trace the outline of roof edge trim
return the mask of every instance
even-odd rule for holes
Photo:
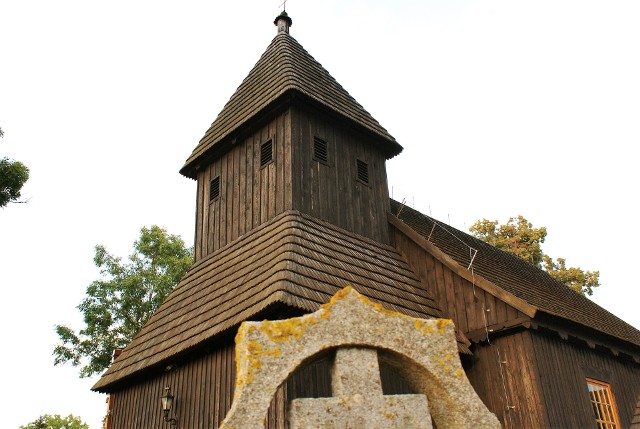
[[[452,258],[430,242],[408,225],[395,216],[390,213],[387,213],[388,222],[416,244],[436,258],[454,272],[468,281],[473,283],[486,292],[512,306],[526,315],[531,318],[535,317],[538,309],[525,301],[506,291],[491,282],[476,274],[472,276],[468,269],[462,266]]]

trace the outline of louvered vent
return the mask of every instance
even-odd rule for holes
[[[273,157],[273,148],[272,139],[271,139],[261,145],[261,167],[266,165],[267,164],[272,161]]]
[[[357,162],[357,178],[362,182],[367,184],[369,183],[369,179],[368,164],[365,162],[358,159]]]
[[[220,193],[220,178],[221,177],[217,176],[215,178],[211,180],[210,185],[210,190],[209,194],[210,198],[210,202],[215,200],[219,197]]]
[[[327,142],[319,138],[314,137],[314,144],[313,148],[314,156],[313,154],[314,159],[318,161],[326,164],[328,161],[328,153]]]

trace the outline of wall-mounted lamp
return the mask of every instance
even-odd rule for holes
[[[166,386],[165,389],[165,394],[161,398],[162,406],[162,410],[164,414],[164,421],[169,423],[173,426],[177,426],[177,420],[174,418],[169,418],[169,414],[173,405],[174,397],[170,391],[170,387]]]

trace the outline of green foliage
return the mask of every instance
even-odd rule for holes
[[[480,220],[474,223],[469,229],[473,236],[482,240],[502,250],[513,254],[537,267],[546,271],[554,278],[558,280],[574,291],[586,295],[592,295],[594,288],[599,286],[599,271],[585,271],[576,267],[567,268],[565,258],[558,258],[556,262],[542,251],[541,245],[545,240],[547,233],[546,227],[536,228],[521,215],[516,218],[510,218],[506,224],[500,225],[498,221]]]
[[[592,296],[594,288],[599,286],[599,271],[584,271],[579,268],[573,267],[567,268],[565,259],[558,257],[555,263],[552,258],[545,255],[544,268],[551,276],[560,281],[576,292],[585,295]]]
[[[80,418],[70,415],[66,417],[61,417],[59,414],[53,415],[44,414],[34,421],[18,428],[21,429],[89,429],[88,424],[82,422]]]
[[[0,159],[0,208],[4,207],[11,202],[18,202],[21,195],[21,190],[23,186],[29,178],[29,169],[22,163],[18,161],[14,161],[6,157]]]
[[[20,162],[11,160],[5,156],[4,158],[0,159],[0,208],[4,207],[11,202],[17,202],[21,195],[21,190],[23,186],[29,178],[29,170],[25,165]],[[4,136],[4,132],[0,126],[0,138]]]
[[[536,228],[521,215],[516,218],[511,217],[505,225],[499,225],[497,221],[489,221],[485,219],[476,222],[469,229],[474,236],[500,249],[516,255],[520,258],[534,265],[540,267],[544,256],[540,246],[546,238],[547,232],[545,227]]]
[[[134,251],[124,264],[120,258],[109,254],[104,246],[99,245],[95,247],[94,263],[100,268],[102,279],[94,281],[87,287],[86,296],[77,308],[84,314],[85,327],[76,334],[71,328],[61,325],[56,325],[55,329],[62,343],[55,346],[53,353],[55,357],[54,365],[69,362],[74,366],[84,365],[80,370],[80,377],[86,377],[102,372],[109,366],[113,350],[125,347],[146,322],[189,269],[193,261],[192,250],[187,248],[180,237],[168,234],[166,230],[157,226],[141,229],[139,238],[134,244]]]

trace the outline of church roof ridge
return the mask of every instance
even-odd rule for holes
[[[260,58],[229,100],[186,161],[180,172],[186,176],[195,178],[195,169],[200,158],[229,138],[243,125],[280,100],[288,92],[295,92],[313,101],[323,109],[350,121],[366,132],[374,136],[380,142],[387,157],[392,157],[400,153],[402,148],[388,131],[379,124],[330,74],[326,69],[308,53],[296,39],[286,32],[279,32],[274,38]]]
[[[589,299],[573,291],[544,271],[510,253],[501,250],[449,225],[443,224],[431,217],[391,199],[391,211],[402,221],[464,267],[470,263],[469,246],[478,250],[473,260],[474,272],[504,290],[523,300],[540,311],[586,327],[640,347],[640,330],[624,321]]]

